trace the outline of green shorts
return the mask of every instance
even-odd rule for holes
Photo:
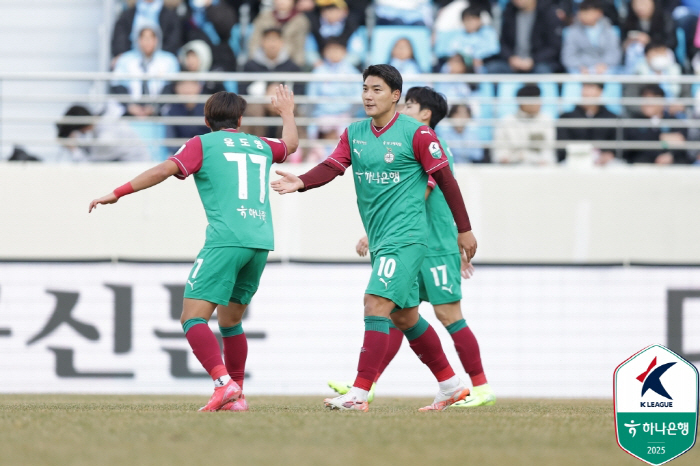
[[[420,303],[417,277],[427,250],[426,246],[418,244],[394,245],[378,250],[371,254],[372,273],[365,293],[387,298],[394,302],[398,308],[408,308],[416,306]]]
[[[222,305],[227,305],[231,302],[242,304],[249,304],[259,285],[260,279],[265,266],[269,252],[268,250],[239,247],[216,247],[202,249],[196,259],[187,281],[184,296],[186,298],[202,300]]]
[[[445,304],[460,301],[462,297],[461,286],[461,260],[459,254],[447,254],[438,256],[430,256],[425,258],[421,267],[418,277],[420,296],[420,301],[426,301],[434,305]]]

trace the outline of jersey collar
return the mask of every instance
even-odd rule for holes
[[[236,133],[239,132],[237,129],[229,128],[223,128],[222,131],[232,132]]]
[[[399,115],[397,111],[394,116],[392,118],[385,126],[380,129],[377,129],[372,122],[370,118],[370,123],[371,129],[376,138],[380,136],[390,128],[395,122],[398,118]]]

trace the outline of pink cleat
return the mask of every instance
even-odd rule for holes
[[[246,400],[244,395],[242,395],[235,401],[227,403],[220,408],[219,411],[249,411],[249,407]]]
[[[241,395],[242,391],[239,385],[231,379],[227,384],[222,387],[215,388],[214,393],[207,404],[198,410],[203,412],[208,411],[208,412],[220,410],[224,405],[229,402],[236,401]]]
[[[440,411],[444,410],[453,404],[466,398],[470,394],[470,390],[462,385],[450,393],[438,392],[437,396],[432,404],[419,409],[419,411],[431,411],[435,410]]]

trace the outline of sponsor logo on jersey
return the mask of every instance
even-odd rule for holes
[[[431,142],[429,146],[429,151],[432,157],[436,159],[440,159],[442,156],[442,152],[438,143],[439,142]]]
[[[402,143],[401,142],[389,141],[383,141],[384,146],[385,145],[402,147]]]
[[[618,444],[623,450],[641,460],[653,465],[661,465],[683,454],[693,447],[697,433],[698,409],[698,371],[692,364],[663,345],[652,345],[638,352],[618,366],[614,373],[614,404],[616,433]]]
[[[354,139],[352,140],[353,144],[358,144],[365,145],[368,143],[365,141]]]
[[[391,148],[389,148],[388,147],[387,152],[384,157],[385,162],[387,163],[391,163],[393,162],[395,158],[394,153],[393,153]]]

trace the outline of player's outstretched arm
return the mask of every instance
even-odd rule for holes
[[[292,153],[296,151],[299,145],[299,141],[298,132],[294,117],[294,98],[293,93],[288,86],[280,84],[275,91],[275,95],[271,99],[272,104],[281,117],[283,122],[282,139],[287,147],[288,153]]]
[[[160,183],[169,177],[181,172],[179,168],[172,160],[167,160],[142,173],[128,183],[116,189],[112,192],[100,198],[93,200],[90,204],[89,209],[89,213],[100,204],[112,204],[117,202],[120,197],[131,193],[149,188]]]
[[[277,170],[274,172],[278,175],[282,176],[282,178],[272,181],[271,184],[272,189],[280,194],[284,194],[296,192],[304,188],[304,184],[299,177],[293,174]]]
[[[356,246],[356,252],[357,252],[359,256],[363,257],[367,255],[369,249],[368,238],[369,237],[365,236],[364,237],[360,239]]]

